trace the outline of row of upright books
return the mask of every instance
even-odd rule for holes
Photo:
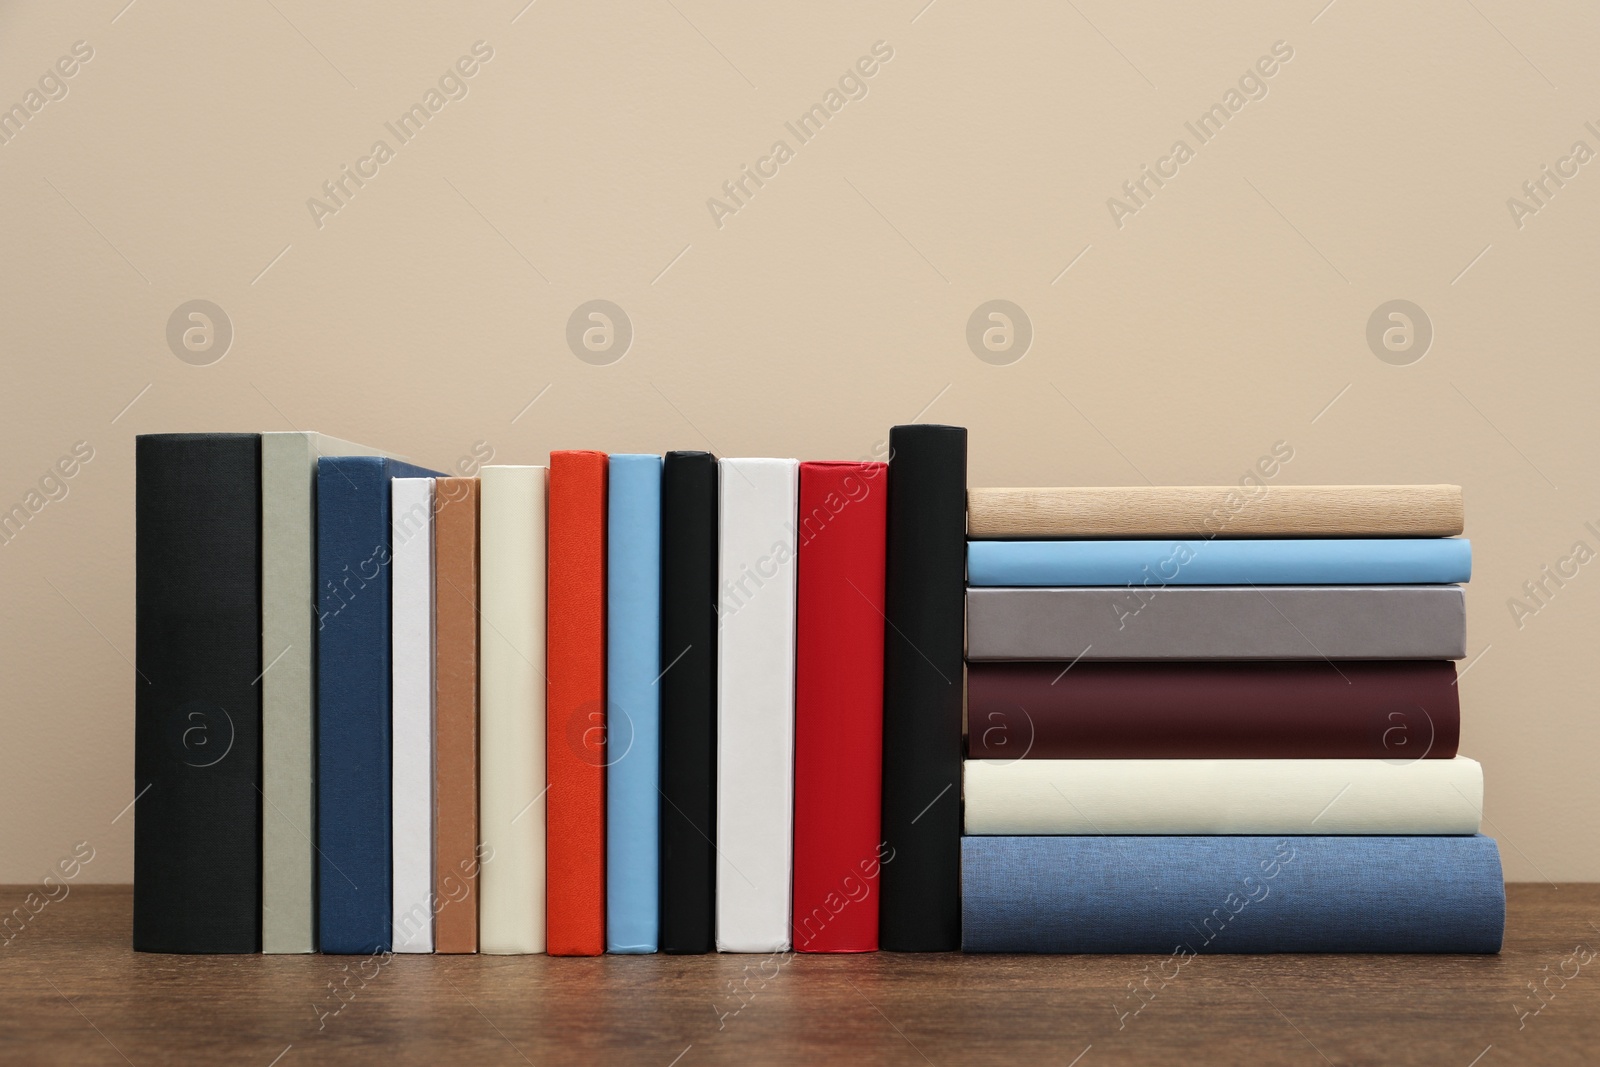
[[[1454,668],[1465,641],[1460,592],[1470,561],[1455,487],[1263,487],[1237,509],[1233,490],[971,490],[966,489],[966,430],[918,424],[892,428],[887,463],[552,452],[548,466],[472,465],[441,473],[317,434],[161,434],[138,439],[134,948],[170,952],[550,952],[1150,951],[1238,873],[1258,933],[1205,940],[1195,951],[1324,949],[1486,951],[1498,945],[1499,855],[1477,832],[1482,772],[1457,757]],[[1450,934],[1400,936],[1442,902],[1477,918]],[[1338,796],[1312,819],[1303,809],[1337,778]],[[1353,857],[1346,834],[1397,843]]]
[[[889,490],[886,464],[556,451],[545,466],[470,466],[447,475],[313,433],[149,435],[138,439],[135,947],[154,951],[612,953],[739,951],[866,951],[878,948],[881,768]]]

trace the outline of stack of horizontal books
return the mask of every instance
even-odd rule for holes
[[[1472,568],[1459,487],[1442,485],[1291,487],[1255,480],[1233,487],[971,490],[968,553],[968,729],[962,869],[963,947],[972,952],[1494,952],[1500,947],[1504,904],[1499,852],[1479,831],[1483,790],[1480,764],[1457,754],[1460,719],[1455,661],[1466,653],[1463,589]]]

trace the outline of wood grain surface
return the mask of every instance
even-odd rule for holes
[[[41,910],[0,946],[0,1064],[219,1064],[291,1067],[312,1063],[609,1064],[690,1067],[701,1064],[1077,1064],[1265,1065],[1438,1064],[1454,1067],[1596,1063],[1600,1052],[1600,885],[1511,885],[1505,951],[1499,956],[1217,956],[1194,958],[1138,1012],[1130,989],[1159,959],[1140,956],[1049,957],[871,954],[846,956],[394,957],[388,962],[324,956],[165,956],[134,953],[130,947],[130,889],[82,885]],[[37,886],[0,887],[0,902],[18,907]],[[1545,983],[1542,1005],[1529,991],[1532,982]],[[350,976],[341,1002],[329,988]]]
[[[1463,532],[1463,492],[1457,485],[1302,486],[1266,484],[1258,481],[1249,486],[1165,486],[1022,488],[976,488],[968,490],[969,536],[979,539],[1165,537],[1380,536],[1454,536]]]

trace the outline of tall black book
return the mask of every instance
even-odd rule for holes
[[[882,832],[886,843],[881,864],[880,941],[882,949],[900,951],[951,951],[961,947],[960,862],[967,432],[964,428],[936,425],[895,426],[890,433],[885,614]]]
[[[716,681],[718,538],[718,467],[716,458],[707,452],[677,451],[664,455],[661,491],[661,663],[666,666],[660,680],[660,788],[664,800],[660,816],[660,950],[667,953],[709,953],[714,947],[715,878],[713,841],[716,833]]]
[[[256,434],[164,434],[138,436],[136,447],[136,619],[134,949],[145,951],[195,953],[252,953],[260,948],[260,672],[260,442]]]

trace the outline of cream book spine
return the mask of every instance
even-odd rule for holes
[[[1463,835],[1478,833],[1482,813],[1483,775],[1478,762],[1459,756],[1449,759],[1331,759],[967,760],[964,766],[965,834],[974,835]]]
[[[479,951],[492,954],[543,953],[546,946],[546,551],[548,467],[490,465],[480,470],[480,796]]]

